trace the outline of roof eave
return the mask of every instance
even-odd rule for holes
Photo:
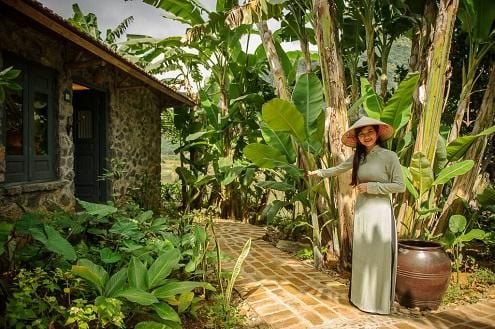
[[[156,90],[170,97],[176,102],[189,106],[194,106],[195,104],[191,99],[177,92],[149,76],[143,71],[132,63],[123,60],[107,49],[103,46],[99,46],[98,43],[82,33],[77,33],[68,28],[55,19],[24,1],[20,0],[1,0],[2,2],[35,21],[55,33],[81,47],[105,61],[111,64],[135,78],[150,86]]]

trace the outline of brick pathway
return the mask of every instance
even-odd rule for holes
[[[246,240],[252,238],[251,252],[246,259],[241,273],[235,286],[251,307],[271,328],[298,329],[308,328],[321,329],[339,328],[392,329],[442,328],[457,329],[466,328],[470,329],[495,328],[495,300],[467,306],[461,306],[441,312],[433,312],[425,316],[404,315],[399,313],[388,316],[368,314],[360,311],[348,303],[348,287],[332,279],[329,275],[315,270],[310,266],[303,263],[274,247],[260,238],[264,235],[264,228],[246,224],[221,221],[217,223],[216,230],[222,251],[232,256],[232,260],[224,265],[231,268]]]

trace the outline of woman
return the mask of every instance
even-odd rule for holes
[[[355,208],[353,240],[352,270],[350,299],[353,304],[362,311],[383,314],[390,314],[393,303],[395,286],[397,241],[396,236],[396,229],[390,197],[391,193],[405,192],[401,168],[397,155],[393,152],[381,147],[379,143],[391,138],[395,130],[389,125],[381,121],[366,117],[362,117],[351,126],[342,137],[342,141],[345,145],[356,148],[353,156],[337,166],[332,168],[315,170],[308,172],[308,176],[316,176],[325,177],[338,175],[352,169],[352,184],[358,192]]]

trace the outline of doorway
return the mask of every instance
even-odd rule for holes
[[[75,197],[90,202],[103,202],[107,200],[107,186],[106,181],[100,179],[103,173],[105,167],[106,151],[106,136],[107,124],[106,93],[101,91],[92,89],[82,85],[77,84],[73,84],[73,120],[74,126],[73,135],[74,147]]]

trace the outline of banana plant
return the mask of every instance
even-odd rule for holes
[[[300,76],[294,88],[292,96],[292,102],[280,99],[274,99],[264,104],[262,108],[262,127],[263,143],[254,143],[247,145],[244,149],[244,155],[258,167],[269,169],[282,178],[277,181],[266,181],[263,186],[293,192],[301,181],[302,173],[296,163],[303,163],[303,170],[316,170],[316,157],[322,154],[323,126],[324,122],[323,103],[323,94],[320,80],[313,73],[307,73]],[[303,186],[296,195],[305,193],[307,201],[302,203],[308,209],[309,217],[313,231],[313,245],[315,261],[315,267],[320,268],[322,259],[321,252],[321,241],[319,220],[317,212],[318,188],[322,183],[314,184],[312,180],[303,180]],[[271,208],[271,216],[282,207],[279,199]],[[292,182],[293,190],[288,185]],[[279,171],[284,171],[285,175],[280,174]]]
[[[97,17],[94,13],[90,13],[86,15],[82,12],[78,4],[74,3],[72,6],[73,12],[73,16],[67,20],[69,23],[98,41],[108,44],[112,49],[117,50],[117,41],[125,32],[130,24],[134,21],[134,17],[130,16],[126,18],[121,22],[113,29],[107,29],[104,40],[102,37],[98,25]]]

